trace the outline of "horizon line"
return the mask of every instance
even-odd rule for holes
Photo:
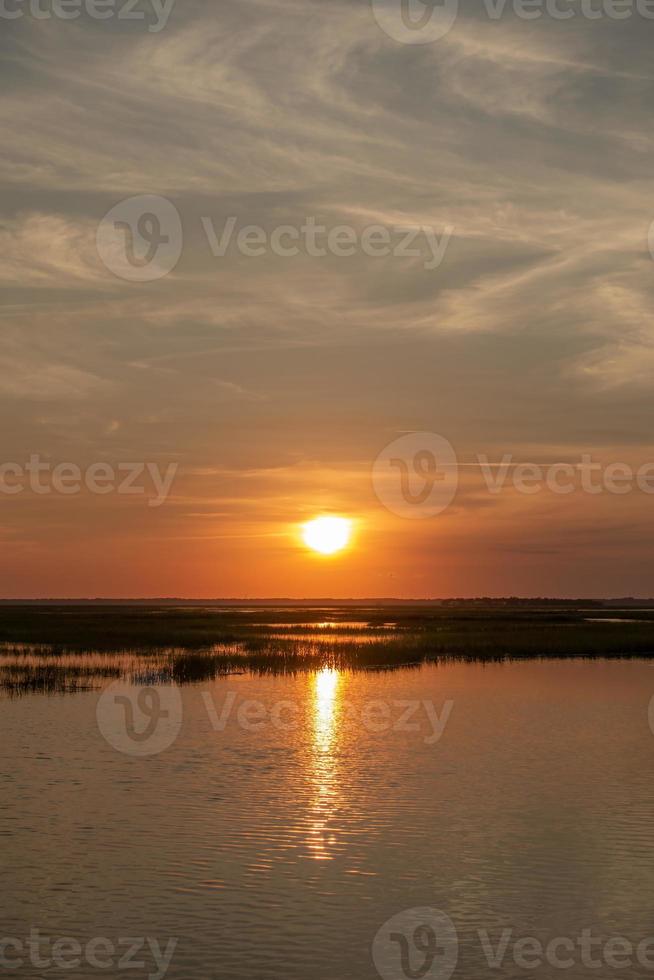
[[[458,602],[462,603],[481,602],[498,603],[502,602],[523,603],[559,603],[605,603],[632,602],[654,603],[654,597],[633,596],[566,596],[473,595],[475,596],[419,597],[404,598],[391,596],[375,597],[366,596],[356,597],[340,597],[326,596],[310,597],[276,596],[240,597],[198,597],[166,596],[116,597],[106,596],[84,597],[80,596],[68,597],[45,596],[27,597],[0,597],[0,604],[154,604],[214,604],[230,606],[239,606],[257,604],[379,604],[416,604],[425,605]]]

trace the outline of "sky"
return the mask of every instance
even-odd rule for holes
[[[633,8],[629,17],[572,15],[526,19],[509,4],[494,18],[481,2],[461,2],[451,27],[433,18],[435,38],[402,26],[400,0],[176,0],[165,20],[147,0],[141,21],[118,16],[123,0],[101,21],[85,8],[76,19],[37,16],[27,0],[4,0],[1,30],[0,272],[2,465],[2,596],[371,597],[654,595],[651,554],[654,495],[638,485],[591,492],[579,483],[580,461],[591,458],[599,481],[618,462],[635,470],[654,460],[652,403],[654,263],[647,238],[654,215],[652,21]],[[310,552],[301,544],[297,526],[323,513],[353,520],[352,544],[329,559]],[[450,445],[457,463],[455,494],[449,477],[421,502],[422,464],[434,445]],[[102,494],[87,484],[90,467],[133,467],[132,493],[107,479]],[[64,463],[83,473],[81,491],[60,492],[47,480]],[[529,492],[513,476],[516,462],[541,466]],[[20,472],[35,456],[44,471],[39,491]],[[492,493],[486,479],[504,459],[510,465],[501,488]],[[162,501],[149,475],[171,473],[175,475]],[[559,492],[548,468],[560,464],[573,489]],[[411,0],[408,16],[446,17]],[[389,483],[402,474],[409,473],[410,497]],[[219,243],[229,218],[234,230],[225,249]],[[302,228],[325,227],[320,243]]]

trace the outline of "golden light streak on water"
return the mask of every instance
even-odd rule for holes
[[[335,752],[338,741],[339,700],[341,696],[342,673],[332,668],[324,668],[312,677],[313,693],[312,709],[313,713],[313,774],[314,794],[310,810],[311,820],[308,844],[312,857],[317,860],[331,860],[333,856],[333,847],[336,842],[335,834],[329,825],[337,807],[339,799]]]

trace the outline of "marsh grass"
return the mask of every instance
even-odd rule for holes
[[[120,669],[112,667],[106,668],[51,664],[42,664],[37,667],[14,662],[1,662],[0,667],[0,689],[8,694],[45,693],[74,693],[93,689],[98,686],[98,682],[104,679],[116,679],[121,676]]]
[[[110,678],[124,677],[135,683],[195,683],[234,673],[278,674],[320,669],[387,670],[419,666],[427,662],[455,660],[490,661],[553,658],[642,658],[654,656],[654,611],[565,605],[561,606],[413,607],[231,608],[143,606],[117,607],[0,606],[0,691],[7,693],[69,693],[102,686]],[[610,622],[618,615],[625,621]]]

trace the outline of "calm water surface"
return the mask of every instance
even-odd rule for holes
[[[526,977],[508,952],[499,971],[489,967],[477,932],[485,930],[495,946],[504,927],[521,936],[576,938],[584,928],[606,938],[620,934],[636,942],[654,934],[654,739],[648,723],[648,703],[654,691],[654,670],[644,662],[581,662],[456,664],[390,672],[324,672],[277,677],[234,676],[182,688],[183,718],[178,737],[166,751],[144,758],[120,753],[105,740],[96,723],[97,691],[55,696],[30,695],[1,701],[0,883],[2,935],[25,938],[33,926],[50,937],[154,937],[162,944],[179,939],[167,976],[181,980],[273,978],[300,980],[366,980],[377,976],[370,945],[382,923],[403,910],[427,905],[448,913],[458,932],[457,978]],[[154,973],[151,956],[146,969],[41,970],[27,962],[12,976],[138,977]],[[263,724],[251,731],[237,713],[248,699],[264,703]],[[608,966],[593,970],[576,961],[568,976],[616,976]],[[418,704],[409,731],[400,722],[406,703]],[[218,714],[231,702],[232,711],[221,731],[206,704]],[[423,702],[446,724],[439,740]],[[545,963],[532,975],[557,978],[564,972]],[[278,708],[279,725],[267,713],[282,701],[296,706]],[[648,975],[641,967],[617,975]]]

